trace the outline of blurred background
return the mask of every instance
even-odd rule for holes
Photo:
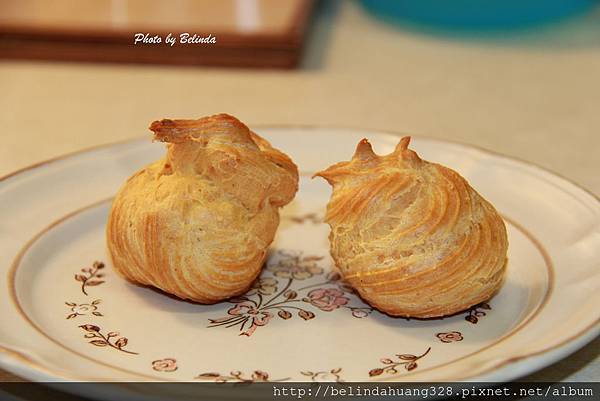
[[[220,112],[232,113],[250,126],[262,124],[334,125],[377,130],[388,130],[464,142],[532,162],[558,173],[599,195],[600,189],[600,6],[596,0],[354,0],[343,1],[277,0],[0,0],[0,117],[2,141],[0,148],[0,176],[38,161],[94,145],[147,135],[149,122],[162,118],[195,118]],[[550,367],[530,379],[598,380],[600,372],[598,339],[566,361]],[[177,38],[187,31],[208,43],[165,44],[169,32]],[[157,35],[163,43],[145,43]],[[136,34],[143,34],[144,40],[135,44]]]
[[[3,126],[0,153],[0,175],[39,160],[92,145],[148,134],[147,127],[152,120],[164,117],[193,118],[219,112],[228,112],[250,124],[319,124],[390,130],[467,142],[543,165],[581,184],[596,194],[600,193],[599,157],[600,95],[600,9],[596,0],[366,0],[362,1],[258,0],[19,0],[0,0],[0,120]],[[215,36],[217,44],[134,44],[134,33],[167,34],[184,32]]]
[[[229,112],[249,124],[323,124],[398,131],[462,141],[537,163],[568,177],[595,193],[600,193],[599,135],[600,117],[600,8],[596,0],[366,0],[362,1],[258,0],[19,0],[0,0],[0,118],[4,143],[0,150],[0,175],[39,160],[92,145],[145,135],[150,122],[161,117],[193,118],[219,112]],[[184,32],[215,36],[217,44],[134,44],[134,33],[161,35]]]

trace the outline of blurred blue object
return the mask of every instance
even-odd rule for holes
[[[391,22],[415,24],[427,27],[460,30],[500,30],[529,27],[533,25],[554,21],[583,12],[598,4],[596,0],[360,0],[366,9],[376,16]]]

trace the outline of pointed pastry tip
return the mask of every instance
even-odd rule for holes
[[[396,147],[394,151],[394,153],[399,153],[407,150],[411,140],[411,137],[409,136],[404,136],[406,137],[402,137],[400,141]]]
[[[321,177],[328,181],[329,184],[333,185],[341,181],[353,173],[353,166],[355,161],[361,162],[362,161],[368,161],[376,159],[378,156],[374,153],[371,145],[367,139],[363,138],[358,144],[351,161],[337,163],[320,172],[315,173],[312,177]]]
[[[326,180],[330,185],[334,185],[335,183],[339,182],[348,171],[349,162],[341,162],[330,166],[324,170],[315,173],[311,178],[320,177]]]
[[[332,175],[328,174],[330,173],[329,169],[325,169],[327,170],[324,170],[317,172],[311,176],[311,179],[313,179],[317,177],[320,177],[326,180],[329,184],[333,185],[333,179]]]
[[[400,141],[392,154],[402,159],[402,160],[409,161],[417,163],[421,161],[420,157],[413,150],[408,148],[411,140],[411,136],[404,136]]]
[[[363,138],[358,144],[355,152],[352,159],[356,159],[367,160],[375,158],[377,156],[374,152],[370,143],[366,138]]]

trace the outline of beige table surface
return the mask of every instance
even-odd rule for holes
[[[600,189],[600,11],[539,31],[485,39],[451,39],[387,26],[371,18],[354,2],[327,3],[321,8],[309,39],[303,68],[295,71],[274,71],[15,62],[0,61],[0,176],[32,163],[84,147],[149,134],[147,127],[152,120],[164,117],[192,118],[219,112],[229,112],[249,124],[320,124],[391,130],[462,141],[526,160],[555,171],[598,195]],[[600,340],[595,340],[576,354],[530,377],[531,380],[600,380]],[[12,375],[0,370],[0,380],[14,379]]]

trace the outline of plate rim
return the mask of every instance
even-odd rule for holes
[[[479,146],[452,139],[440,138],[428,135],[411,134],[395,131],[370,128],[320,124],[316,125],[306,124],[249,124],[254,129],[293,129],[316,130],[347,130],[355,132],[364,131],[367,137],[369,133],[389,135],[398,137],[406,136],[455,145],[474,150],[501,159],[522,164],[555,177],[575,187],[596,201],[600,202],[600,197],[576,182],[552,170],[532,162],[508,155]],[[465,381],[478,380],[483,377],[503,376],[500,373],[510,367],[530,360],[534,366],[527,374],[544,367],[574,352],[594,339],[600,332],[600,318],[597,319],[582,329],[552,346],[534,352],[530,352],[504,359],[474,376],[460,379]],[[37,362],[22,352],[0,345],[0,365],[5,369],[11,372],[15,372],[30,380],[73,380],[73,378],[52,370]],[[0,184],[10,179],[45,166],[83,154],[112,147],[142,141],[143,135],[95,145],[86,147],[25,166],[0,177]],[[107,201],[109,197],[77,209],[58,219],[45,227],[37,234],[29,239],[13,257],[16,261],[22,250],[26,249],[38,238],[38,234],[45,232],[74,214]],[[523,375],[515,368],[512,373],[495,380],[507,381]],[[393,381],[398,378],[390,377],[381,381]],[[544,303],[549,298],[550,292],[544,298]],[[24,364],[33,370],[23,369]],[[12,273],[12,262],[8,274]],[[144,376],[136,372],[136,376]],[[539,310],[542,304],[535,309]],[[11,284],[9,280],[9,292]]]

